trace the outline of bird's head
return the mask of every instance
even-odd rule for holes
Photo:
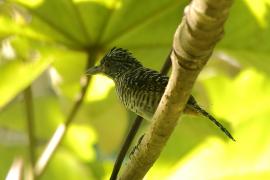
[[[88,75],[93,75],[98,73],[102,73],[114,79],[115,78],[121,76],[121,75],[129,70],[134,69],[141,67],[142,67],[141,63],[134,58],[131,53],[124,49],[114,47],[103,57],[99,65],[89,68],[86,73]]]

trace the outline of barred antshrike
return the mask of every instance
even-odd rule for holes
[[[120,48],[113,48],[104,56],[99,65],[88,69],[87,74],[92,75],[98,73],[102,73],[111,78],[115,82],[117,94],[120,100],[128,110],[129,109],[144,118],[150,121],[155,112],[163,94],[168,83],[169,78],[167,76],[163,75],[156,71],[144,67],[137,59],[133,57],[131,53],[124,49]],[[220,123],[211,115],[199,106],[193,96],[190,97],[184,110],[184,113],[191,114],[196,114],[204,116],[211,120],[214,124],[218,126],[228,137],[235,141],[235,140],[226,128]]]

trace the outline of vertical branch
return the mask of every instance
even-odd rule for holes
[[[86,76],[86,81],[82,84],[80,93],[78,98],[72,108],[66,120],[63,124],[59,125],[55,132],[42,153],[37,162],[35,168],[35,172],[38,177],[42,176],[50,161],[63,139],[66,133],[68,128],[73,121],[84,100],[87,91],[91,78],[91,76]],[[88,59],[87,63],[86,70],[94,65],[98,53],[97,50],[91,50],[88,55]]]
[[[185,107],[189,97],[193,85],[198,75],[210,57],[216,44],[221,38],[223,34],[224,24],[228,16],[229,10],[233,0],[193,0],[186,10],[186,14],[176,31],[173,42],[173,50],[171,55],[172,63],[172,73],[164,94],[155,113],[151,124],[130,160],[128,161],[124,171],[119,178],[123,180],[133,180],[142,179],[158,158],[161,152],[173,131],[183,110]]]
[[[24,90],[25,107],[26,109],[27,128],[28,140],[29,146],[29,150],[30,168],[30,174],[32,179],[35,180],[34,167],[36,159],[36,153],[35,148],[36,146],[35,131],[34,112],[33,99],[31,85]]]

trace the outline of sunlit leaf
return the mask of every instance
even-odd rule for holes
[[[88,161],[93,161],[96,157],[95,158],[95,153],[93,149],[94,144],[96,143],[96,138],[97,140],[96,134],[93,129],[84,125],[75,125],[71,126],[66,137],[66,143],[77,155],[79,157],[83,160]]]
[[[85,73],[85,68],[87,57],[85,53],[71,51],[63,50],[59,50],[53,54],[55,58],[55,60],[52,65],[52,68],[50,68],[50,75],[52,80],[53,86],[58,94],[61,95],[73,100],[77,98],[77,95],[80,89],[81,80],[81,76]]]
[[[183,160],[178,163],[172,171],[172,174],[169,179],[191,179],[201,179],[201,177],[205,177],[205,179],[258,179],[268,179],[270,176],[270,167],[269,169],[270,156],[269,136],[269,129],[270,125],[267,120],[270,114],[270,111],[269,113],[249,119],[249,122],[235,133],[237,138],[237,142],[228,144],[213,139],[205,142],[200,146],[189,153]],[[195,173],[189,173],[191,172],[197,172]]]
[[[51,96],[46,96],[44,97],[36,98],[33,103],[34,103],[35,127],[35,135],[39,138],[48,138],[51,136],[58,124],[64,121],[64,116],[59,106],[60,105],[56,98]],[[24,100],[19,102],[13,103],[3,110],[1,111],[0,116],[0,126],[3,127],[8,128],[19,131],[20,132],[25,132],[26,128],[25,122],[26,122],[25,108],[25,104]],[[19,143],[21,142],[16,142]]]
[[[5,16],[0,16],[0,25],[1,23],[0,30],[0,38],[5,38],[11,36],[18,35],[26,37],[31,39],[35,39],[45,41],[50,41],[50,38],[43,35],[30,28],[26,25],[28,24],[20,24],[9,18]]]
[[[127,114],[123,106],[117,101],[116,95],[114,91],[110,91],[110,92],[105,100],[97,101],[92,101],[87,104],[83,109],[83,117],[83,121],[88,123],[95,128],[98,138],[98,143],[100,150],[104,153],[110,153],[118,148],[123,139],[127,126]]]
[[[65,150],[60,150],[56,153],[55,157],[48,168],[47,173],[45,173],[42,179],[61,179],[63,178],[67,180],[73,180],[78,178],[79,179],[95,180],[95,179],[86,164],[84,164],[79,161],[73,155],[73,154]]]
[[[230,12],[230,16],[226,24],[226,28],[225,29],[226,35],[218,45],[218,47],[228,52],[235,59],[241,62],[246,66],[252,66],[256,68],[269,74],[270,72],[268,66],[264,63],[269,60],[269,54],[270,48],[269,44],[270,40],[270,30],[269,11],[256,11],[256,15],[254,15],[254,8],[259,8],[267,9],[269,6],[269,0],[261,0],[257,1],[251,5],[249,0],[243,1],[235,1]],[[260,17],[258,21],[258,18],[258,14]],[[263,20],[263,27],[261,24]],[[264,14],[260,16],[259,14]]]
[[[50,64],[53,60],[52,58],[48,56],[49,57],[43,57],[40,59],[33,62],[25,62],[18,60],[9,62],[4,65],[0,66],[0,75],[1,79],[0,86],[0,109],[7,103],[11,100],[20,92],[25,88],[43,72]]]

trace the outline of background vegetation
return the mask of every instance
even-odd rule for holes
[[[59,124],[65,121],[75,101],[79,98],[80,86],[85,80],[84,76],[88,55],[93,56],[92,51],[99,52],[97,60],[109,49],[114,46],[128,48],[145,66],[158,70],[169,52],[174,32],[180,20],[187,1],[169,0],[126,0],[12,0],[6,1],[0,0],[0,38],[1,42],[0,65],[0,180],[5,178],[15,158],[22,157],[28,162],[27,116],[23,91],[31,85],[33,96],[37,150],[39,155]],[[227,22],[225,38],[219,43],[209,63],[199,77],[193,93],[200,103],[228,127],[236,139],[236,143],[231,142],[215,127],[206,118],[184,116],[182,121],[177,127],[165,150],[157,162],[147,175],[147,179],[230,179],[270,179],[270,76],[270,29],[269,0],[237,0],[233,5],[230,17]],[[116,98],[113,82],[103,76],[95,76],[91,81],[85,98],[65,138],[41,179],[108,179],[120,145],[134,116],[126,111]]]

